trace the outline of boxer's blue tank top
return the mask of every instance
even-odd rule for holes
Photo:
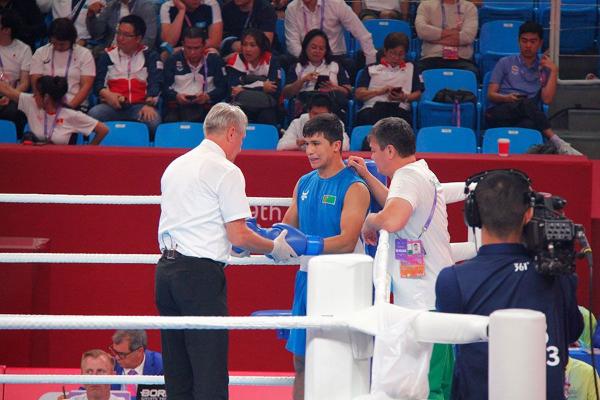
[[[299,222],[299,228],[303,233],[320,236],[324,238],[335,236],[340,234],[340,222],[344,199],[348,189],[353,183],[357,182],[366,183],[350,168],[344,168],[338,173],[330,178],[324,179],[319,176],[317,169],[301,177],[298,183],[297,196],[297,203]]]

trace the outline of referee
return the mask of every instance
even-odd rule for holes
[[[157,307],[161,316],[228,316],[224,268],[233,245],[259,253],[269,253],[275,261],[283,261],[297,255],[284,238],[288,232],[284,231],[273,241],[263,238],[246,227],[245,218],[251,217],[249,203],[245,193],[245,182],[242,171],[232,163],[240,151],[245,134],[247,118],[240,108],[224,103],[218,103],[211,108],[204,122],[205,138],[200,145],[173,161],[167,168],[161,179],[162,200],[158,234],[159,244],[163,253],[156,270],[155,294]],[[169,400],[219,400],[228,398],[228,330],[161,330],[166,389]]]

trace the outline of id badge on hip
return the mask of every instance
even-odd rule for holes
[[[395,259],[399,261],[400,277],[403,278],[420,278],[425,276],[425,269],[424,258],[425,252],[421,240],[395,239]]]
[[[443,59],[450,60],[458,60],[459,58],[458,51],[458,47],[448,46],[444,46],[442,50],[442,55]]]

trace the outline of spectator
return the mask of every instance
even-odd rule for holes
[[[342,65],[334,60],[327,35],[322,30],[314,29],[306,34],[302,43],[302,48],[298,61],[290,70],[287,77],[288,84],[283,89],[283,95],[289,99],[298,95],[294,115],[298,116],[307,104],[311,96],[316,92],[326,93],[331,97],[334,111],[343,121],[351,91],[351,86],[348,74]]]
[[[182,39],[185,35],[186,31],[193,27],[199,28],[205,31],[207,42],[206,46],[209,48],[219,49],[220,47],[223,35],[223,25],[220,7],[216,0],[172,0],[164,2],[160,9],[161,37],[163,42],[162,48],[168,53],[174,53],[174,48],[182,45]],[[160,57],[166,58],[164,50]]]
[[[600,386],[600,379],[597,373],[590,364],[580,360],[568,357],[568,362],[566,366],[565,387],[566,396],[567,400],[595,400],[596,398],[594,378],[596,379],[598,385]]]
[[[331,113],[332,106],[330,98],[324,94],[315,94],[310,100],[308,107],[308,112],[293,120],[278,143],[277,150],[296,150],[305,151],[306,145],[306,140],[303,134],[304,125],[316,116],[322,114]],[[347,133],[343,131],[342,151],[346,151],[349,150],[349,139]]]
[[[115,362],[111,356],[103,351],[98,349],[86,351],[82,356],[81,365],[81,373],[84,375],[113,375]],[[69,398],[72,400],[122,400],[122,398],[112,395],[110,391],[110,385],[106,384],[98,385],[89,385],[85,385],[86,393]],[[63,399],[62,395],[59,399]]]
[[[502,57],[493,69],[487,95],[490,103],[485,113],[487,124],[491,127],[502,127],[511,126],[535,129],[543,133],[545,137],[554,142],[560,154],[581,155],[581,153],[573,148],[554,133],[548,119],[542,110],[542,103],[548,104],[552,102],[556,93],[558,74],[558,68],[546,54],[539,56],[538,52],[543,43],[543,29],[538,23],[530,21],[521,25],[519,29],[519,39],[520,55]]]
[[[167,61],[165,69],[165,80],[164,85],[167,102],[167,110],[164,122],[187,121],[203,121],[211,106],[220,101],[226,96],[227,88],[226,78],[223,74],[224,66],[222,59],[215,53],[207,52],[205,34],[203,30],[193,27],[184,33],[183,51],[172,55]]]
[[[76,133],[81,133],[85,136],[89,136],[94,130],[96,134],[91,144],[98,145],[108,132],[108,126],[81,112],[63,106],[62,101],[67,91],[67,80],[62,77],[43,76],[37,80],[35,94],[24,93],[14,88],[5,82],[0,82],[0,94],[4,95],[14,102],[18,104],[18,108],[26,115],[31,133],[31,140],[56,144],[64,144],[75,143]]]
[[[318,29],[324,32],[331,44],[332,54],[341,63],[347,51],[344,35],[344,30],[349,31],[358,41],[365,55],[367,65],[376,62],[376,50],[373,45],[372,37],[350,7],[342,0],[293,0],[287,7],[285,14],[285,34],[288,52],[295,57],[300,57],[305,37],[311,30]]]
[[[162,63],[155,52],[144,46],[142,42],[145,32],[145,23],[141,17],[132,14],[121,18],[117,30],[117,46],[106,49],[105,53],[98,59],[98,72],[95,82],[95,91],[99,96],[102,103],[95,106],[90,110],[89,115],[102,121],[121,120],[141,121],[147,125],[153,138],[155,129],[159,124],[161,119],[155,107],[157,103],[163,79]]]
[[[409,1],[405,0],[357,0],[352,2],[352,8],[362,21],[365,21],[371,19],[401,19],[408,20],[409,12]]]
[[[473,52],[473,46],[478,30],[478,14],[476,6],[468,0],[445,0],[441,1],[425,1],[420,3],[416,13],[415,28],[418,36],[422,41],[422,57],[418,63],[419,71],[430,69],[448,68],[468,70],[478,74],[477,66],[472,62]]]
[[[227,70],[231,98],[248,116],[249,122],[275,125],[278,121],[277,110],[277,102],[280,92],[280,80],[279,65],[269,50],[270,46],[267,36],[259,30],[251,28],[242,33],[242,53],[233,55],[228,61]]]
[[[410,102],[418,100],[421,94],[421,84],[413,64],[405,61],[405,56],[409,46],[409,39],[404,33],[395,32],[387,35],[384,41],[383,55],[380,63],[369,66],[362,75],[355,92],[356,99],[365,103],[357,115],[357,125],[372,125],[381,119],[388,117],[399,117],[411,124],[412,116],[410,109]]]
[[[77,44],[78,44],[84,47],[91,38],[88,30],[86,21],[87,17],[87,13],[89,6],[95,3],[100,3],[100,5],[93,7],[105,7],[105,0],[49,0],[48,2],[51,6],[52,15],[53,19],[62,18],[68,18],[72,21],[77,31]]]
[[[153,351],[147,350],[147,333],[143,330],[117,330],[112,337],[112,345],[108,348],[116,361],[115,372],[118,375],[163,375],[163,363],[161,354]],[[133,400],[135,400],[137,392],[137,385],[133,384],[126,384],[122,385],[112,385],[111,390],[124,390],[129,391]]]
[[[232,52],[241,53],[241,36],[244,31],[249,28],[254,28],[263,32],[266,36],[272,48],[274,43],[276,19],[276,13],[271,3],[266,0],[233,0],[226,3],[223,7],[223,18],[224,34],[225,38],[235,36],[236,40],[222,47],[222,54],[227,55]]]
[[[76,30],[72,22],[67,18],[60,18],[52,21],[49,31],[50,43],[37,49],[33,55],[30,74],[33,88],[37,88],[36,81],[43,75],[66,77],[69,86],[67,94],[67,106],[71,108],[86,111],[88,106],[87,100],[93,86],[96,68],[92,54],[89,50],[75,43],[77,36]]]
[[[548,400],[565,400],[565,368],[568,358],[568,346],[578,338],[583,328],[582,316],[577,306],[576,294],[577,278],[575,274],[565,275],[551,275],[538,272],[532,254],[523,244],[523,229],[533,216],[531,184],[529,178],[520,171],[510,170],[484,171],[469,178],[466,184],[477,183],[476,189],[468,195],[465,205],[465,220],[470,227],[482,227],[482,244],[475,257],[458,265],[445,268],[439,273],[436,284],[436,308],[440,312],[489,316],[496,310],[514,308],[530,309],[544,313],[546,321],[546,395]],[[488,343],[457,344],[452,394],[454,399],[488,399]]]
[[[140,17],[145,22],[146,27],[142,42],[147,48],[151,50],[155,49],[158,27],[157,15],[155,5],[152,0],[108,0],[105,8],[101,2],[94,3],[89,6],[86,17],[86,25],[92,39],[100,43],[94,47],[94,55],[97,57],[101,55],[105,48],[117,45],[116,29],[120,20],[127,15],[135,15]]]
[[[20,92],[25,92],[29,90],[30,85],[29,72],[32,55],[30,47],[15,37],[15,33],[18,28],[18,17],[13,10],[8,9],[0,12],[0,80],[5,82]],[[26,121],[26,117],[18,108],[17,102],[10,101],[9,97],[0,97],[0,119],[13,121],[16,125],[18,138],[21,137]]]
[[[19,26],[18,32],[15,33],[15,37],[30,46],[31,50],[35,48],[36,40],[46,37],[46,27],[41,13],[39,8],[34,0],[0,0],[0,11],[10,9],[14,10],[19,20],[18,26]]]

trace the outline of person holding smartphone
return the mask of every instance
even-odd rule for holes
[[[293,65],[287,75],[287,83],[282,92],[286,98],[295,98],[295,104],[294,117],[299,116],[306,108],[311,96],[317,92],[326,93],[331,99],[333,103],[333,111],[340,119],[345,120],[346,109],[351,92],[351,86],[349,76],[343,66],[334,60],[328,37],[324,32],[318,29],[313,29],[306,34],[302,43],[302,49],[297,63]]]
[[[164,122],[186,121],[191,122],[203,122],[211,106],[223,100],[227,93],[227,81],[223,73],[224,65],[222,60],[217,54],[207,51],[206,45],[207,41],[205,33],[201,29],[193,27],[185,32],[183,42],[183,51],[176,53],[169,58],[165,64],[164,83],[164,92],[166,96],[166,113],[164,117]]]
[[[394,32],[387,35],[384,41],[383,55],[380,62],[367,67],[362,74],[355,92],[355,96],[358,101],[363,102],[363,106],[357,114],[357,125],[372,125],[381,119],[388,117],[400,117],[411,125],[411,115],[410,102],[418,100],[421,94],[421,84],[413,64],[404,60],[409,47],[409,39],[404,33]]]
[[[542,109],[542,105],[551,103],[556,93],[558,74],[558,67],[547,54],[539,55],[539,50],[543,43],[543,27],[536,22],[530,21],[522,24],[519,29],[519,44],[520,54],[501,58],[492,71],[487,94],[489,105],[485,113],[487,127],[520,127],[538,130],[557,147],[559,154],[580,155],[582,154],[555,134],[547,117]]]

